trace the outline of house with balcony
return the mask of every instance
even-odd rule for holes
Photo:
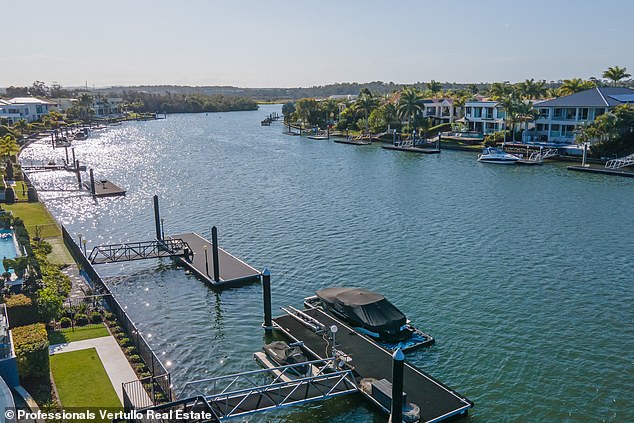
[[[565,96],[537,103],[533,107],[538,110],[539,115],[535,122],[535,127],[526,140],[562,144],[573,144],[580,129],[594,121],[598,117],[606,113],[618,105],[627,104],[634,104],[634,89],[622,87],[597,87]]]
[[[487,134],[504,130],[504,124],[505,112],[498,103],[497,101],[483,99],[469,101],[465,103],[464,123],[467,124],[468,130]]]
[[[442,99],[427,99],[423,100],[423,116],[432,120],[432,125],[438,125],[444,123],[451,123],[460,118],[461,111],[461,107],[454,105],[453,99],[446,98]]]
[[[38,120],[52,110],[56,109],[57,104],[53,102],[31,97],[20,97],[7,100],[0,100],[0,120],[6,120],[10,125],[14,124],[21,119],[31,122]]]

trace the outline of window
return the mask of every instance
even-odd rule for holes
[[[579,111],[579,120],[588,120],[589,110],[588,108],[580,108]]]
[[[474,117],[476,118],[480,118],[482,115],[482,107],[475,107],[474,110]]]
[[[568,120],[575,120],[576,116],[576,109],[574,108],[568,108],[564,110],[566,111],[565,119]]]
[[[558,124],[552,124],[551,127],[552,131],[559,131],[560,129],[560,125]]]
[[[549,109],[545,108],[541,108],[540,110],[539,108],[539,117],[542,118],[548,118],[549,116]]]
[[[603,108],[596,108],[595,111],[595,118],[605,113],[605,109]]]
[[[561,108],[555,108],[553,111],[553,119],[561,119],[563,116],[563,109]]]

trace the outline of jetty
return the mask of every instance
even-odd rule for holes
[[[568,166],[567,169],[573,171],[593,173],[608,175],[616,176],[629,177],[634,177],[634,171],[616,169],[586,165]]]
[[[442,151],[438,148],[431,147],[431,148],[424,147],[402,146],[386,145],[381,147],[384,149],[402,151],[414,153],[425,154],[438,154]]]
[[[392,386],[393,357],[389,352],[356,331],[345,323],[317,308],[300,311],[287,307],[287,314],[273,319],[273,328],[278,330],[293,342],[303,342],[303,348],[313,359],[322,360],[329,357],[336,356],[346,363],[346,367],[351,368],[359,384],[363,381],[378,381],[380,385]],[[469,409],[473,407],[473,402],[411,364],[405,361],[403,372],[403,395],[407,397],[407,402],[412,403],[419,407],[420,422],[434,422],[467,415]],[[369,389],[359,389],[365,398],[384,412],[390,414],[389,403],[381,399],[382,395],[377,395],[376,390],[386,391],[380,387]],[[335,342],[325,336],[325,329],[334,327],[338,328]],[[336,351],[332,351],[335,343]]]

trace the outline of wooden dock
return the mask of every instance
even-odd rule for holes
[[[403,390],[407,395],[407,401],[416,404],[420,409],[420,421],[427,422],[434,422],[466,415],[474,403],[412,365],[406,362],[404,369],[404,381]],[[346,354],[351,360],[348,364],[352,366],[357,379],[367,378],[392,380],[392,355],[387,351],[354,330],[346,324],[318,309],[303,310],[308,315],[317,320],[327,328],[336,325],[339,329],[336,336],[337,350]],[[274,326],[294,342],[303,342],[305,351],[317,359],[324,359],[332,354],[332,346],[320,335],[315,332],[291,315],[287,314],[273,319]],[[389,412],[368,394],[362,391],[367,398],[385,412]]]
[[[219,279],[214,281],[214,260],[213,247],[212,243],[196,233],[192,232],[181,233],[183,234],[172,235],[167,238],[180,239],[186,242],[192,251],[193,255],[188,261],[183,258],[177,258],[182,264],[206,282],[213,286],[224,287],[240,286],[252,282],[256,282],[260,280],[260,272],[246,263],[222,249],[218,247],[218,261]]]
[[[372,143],[369,141],[362,140],[346,139],[334,139],[335,144],[336,143],[354,145],[369,145]]]
[[[94,182],[94,192],[91,194],[96,197],[121,196],[126,194],[126,190],[122,188],[107,180],[100,180]],[[90,185],[86,186],[91,189]]]
[[[601,167],[602,168],[597,167],[587,166],[568,166],[567,168],[568,170],[584,172],[596,173],[608,175],[627,177],[634,177],[634,172],[625,170],[612,169]]]
[[[403,147],[391,145],[386,145],[381,147],[384,149],[402,151],[423,154],[438,154],[442,151],[437,148],[410,147]]]

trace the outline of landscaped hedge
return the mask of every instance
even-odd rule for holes
[[[13,338],[18,367],[19,376],[22,378],[35,377],[48,377],[50,369],[49,354],[49,343],[47,333],[44,324],[40,323],[18,327],[13,329]]]
[[[20,326],[29,325],[38,322],[39,318],[36,305],[35,306],[30,298],[22,294],[19,294],[10,296],[5,299],[10,327],[13,328]]]

